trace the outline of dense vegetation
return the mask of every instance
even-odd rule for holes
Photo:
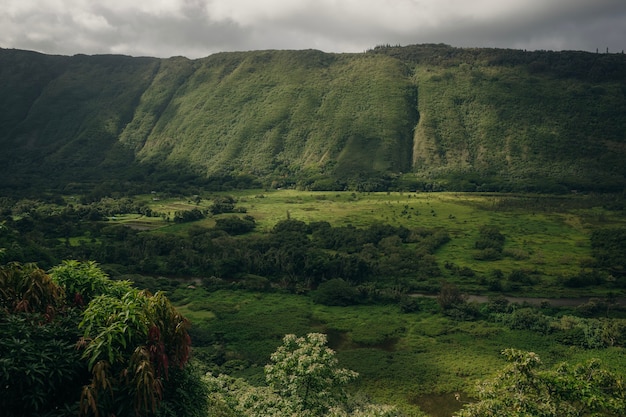
[[[204,389],[199,379],[186,365],[190,354],[189,323],[174,308],[162,292],[153,294],[135,289],[126,281],[112,281],[92,262],[82,263],[68,261],[46,273],[33,264],[10,263],[0,267],[0,326],[3,336],[0,342],[0,358],[2,393],[0,403],[4,415],[13,416],[177,415],[201,415],[203,396],[197,394]],[[186,399],[179,391],[183,387],[190,392]]]
[[[0,88],[0,186],[13,192],[37,192],[51,187],[59,191],[104,194],[125,189],[140,192],[188,189],[200,186],[208,188],[296,187],[313,190],[388,190],[532,191],[561,192],[575,190],[615,191],[624,188],[624,132],[626,128],[626,57],[621,54],[597,54],[578,52],[536,52],[482,49],[460,49],[442,45],[417,45],[404,47],[379,47],[362,54],[328,54],[317,51],[259,51],[216,54],[199,60],[136,58],[120,56],[49,56],[17,50],[0,50],[0,75],[5,82]]]
[[[313,50],[222,53],[196,60],[92,56],[61,57],[0,48],[0,244],[0,409],[8,415],[226,416],[231,417],[305,415],[345,417],[532,415],[559,416],[622,416],[626,412],[624,382],[626,257],[625,206],[626,59],[623,54],[452,48],[443,44],[401,47],[381,46],[361,54],[328,54]],[[447,189],[474,193],[430,193]]]
[[[279,288],[295,292],[317,290],[316,296],[322,297],[334,286],[347,285],[358,289],[358,296],[345,293],[341,302],[357,303],[377,294],[378,290],[404,293],[418,291],[436,293],[442,279],[454,282],[466,291],[558,296],[584,294],[604,295],[625,287],[623,248],[624,240],[621,196],[570,196],[566,197],[476,196],[465,198],[448,194],[337,193],[333,196],[317,193],[280,192],[259,194],[241,191],[239,198],[224,194],[165,200],[155,197],[86,199],[58,198],[54,201],[4,199],[0,201],[1,215],[0,243],[6,260],[38,263],[46,269],[66,259],[96,260],[113,275],[141,275],[179,277],[197,277],[216,287],[234,285],[244,288],[264,289]]]
[[[19,302],[5,303],[4,332],[16,336],[4,339],[1,352],[20,352],[20,362],[2,361],[13,382],[23,369],[34,368],[37,379],[27,397],[34,414],[55,410],[57,415],[125,407],[132,414],[191,415],[209,405],[211,415],[264,415],[297,406],[302,396],[286,402],[280,383],[264,374],[286,333],[300,336],[312,333],[328,334],[328,345],[336,351],[340,367],[359,372],[359,378],[346,384],[346,396],[319,415],[449,416],[463,407],[454,392],[472,404],[465,415],[496,407],[502,411],[519,406],[500,395],[510,383],[529,377],[547,391],[555,380],[563,389],[554,392],[558,410],[596,410],[607,416],[620,415],[624,403],[613,390],[624,370],[619,359],[626,345],[622,289],[625,287],[623,195],[488,195],[434,193],[330,193],[256,190],[227,195],[202,193],[184,198],[155,193],[141,196],[97,198],[96,195],[1,200],[0,248],[5,277],[45,277],[45,273],[27,263],[38,262],[62,291],[58,292],[58,312],[49,323],[46,315],[53,317],[45,307],[42,320],[15,311]],[[167,305],[163,293],[193,325],[189,328],[195,365],[182,372],[170,366],[167,380],[156,332],[134,321],[124,324],[141,336],[126,341],[115,322],[103,327],[102,320],[110,312],[148,318],[142,306],[153,312],[157,305]],[[143,351],[151,352],[148,370],[162,379],[161,391],[137,391],[123,374],[137,365]],[[505,348],[536,352],[547,363],[520,375],[517,366],[507,367],[498,354]],[[594,374],[594,383],[615,400],[608,403],[602,397],[590,405],[568,387],[581,383],[577,378],[582,369]],[[560,308],[546,296],[594,296]],[[532,304],[505,298],[505,295],[539,295],[545,302]],[[112,397],[99,392],[104,381],[120,387]],[[42,353],[53,360],[54,368],[39,369]],[[470,300],[468,292],[489,295],[480,304]],[[130,281],[109,281],[104,271],[118,280],[131,280],[134,288],[148,288],[155,296],[130,287]],[[475,380],[489,380],[486,391],[474,387]],[[524,405],[532,403],[534,391],[525,393]],[[62,259],[94,259],[102,265]],[[82,335],[87,343],[78,351],[74,348]],[[501,377],[489,379],[491,372],[502,367]],[[22,407],[6,396],[7,407]],[[57,386],[77,388],[58,394]],[[8,384],[11,389],[23,390],[23,385]],[[588,359],[601,358],[603,366]],[[198,375],[211,372],[202,382]],[[307,348],[289,345],[303,353]]]

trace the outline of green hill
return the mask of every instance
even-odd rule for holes
[[[378,47],[363,54],[330,54],[312,50],[219,53],[196,61],[180,57],[164,59],[117,56],[50,56],[24,51],[0,49],[0,187],[13,190],[51,188],[64,190],[97,186],[126,187],[166,182],[215,186],[295,186],[311,189],[382,189],[398,187],[423,189],[565,191],[572,189],[606,191],[623,190],[626,180],[626,55],[612,54],[453,48],[445,45],[416,45],[404,47]]]

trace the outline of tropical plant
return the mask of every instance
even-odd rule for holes
[[[163,293],[152,294],[132,288],[129,283],[111,281],[94,262],[69,261],[53,269],[53,279],[34,264],[23,265],[14,263],[0,267],[0,387],[0,408],[6,416],[57,415],[145,415],[197,415],[203,408],[192,410],[176,400],[172,393],[185,388],[189,403],[202,405],[206,397],[198,375],[183,369],[190,355],[189,322],[173,307]]]
[[[535,353],[506,348],[502,353],[510,363],[492,379],[482,382],[477,389],[478,401],[470,404],[456,414],[457,417],[486,417],[490,416],[511,417],[543,416],[547,417],[622,416],[626,414],[626,392],[623,377],[602,368],[597,360],[591,360],[583,364],[572,365],[564,363],[551,370],[539,370],[541,360]]]
[[[32,263],[23,265],[14,262],[0,267],[0,306],[5,312],[9,314],[21,312],[26,313],[35,313],[46,314],[50,320],[52,315],[60,307],[63,305],[64,292],[62,288],[55,284],[47,274]]]
[[[40,314],[19,313],[0,318],[0,359],[0,407],[3,416],[38,416],[48,412],[76,404],[80,394],[80,389],[86,370],[74,343],[78,337],[76,326],[77,318],[73,315],[48,321]]]
[[[82,262],[75,260],[65,260],[59,265],[54,267],[49,271],[49,275],[56,284],[65,289],[68,303],[81,307],[86,306],[94,297],[104,294],[119,298],[131,290],[130,282],[126,281],[117,281],[111,280],[95,261],[86,261]]]
[[[46,273],[34,264],[25,264],[11,263],[0,267],[0,350],[0,405],[3,415],[12,416],[24,416],[39,415],[51,409],[60,408],[67,402],[75,402],[78,397],[80,381],[84,367],[79,360],[80,355],[75,348],[75,343],[78,338],[77,324],[80,316],[66,309],[64,303],[65,298],[63,289],[55,284]],[[77,388],[73,394],[71,387]]]
[[[180,368],[188,361],[190,349],[190,339],[187,332],[189,324],[187,320],[177,312],[162,293],[150,294],[144,291],[133,290],[128,292],[120,299],[105,295],[101,295],[93,299],[83,313],[83,319],[79,326],[84,330],[83,341],[85,347],[82,358],[87,360],[88,368],[92,374],[91,382],[83,387],[81,401],[81,410],[83,414],[107,412],[123,409],[127,412],[131,403],[136,415],[157,411],[157,406],[163,395],[163,381],[168,379],[171,365]]]

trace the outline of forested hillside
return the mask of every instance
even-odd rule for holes
[[[52,188],[63,191],[99,188],[120,189],[153,187],[157,184],[200,185],[213,188],[290,187],[318,190],[442,189],[472,191],[517,191],[622,190],[626,182],[626,58],[623,54],[598,54],[579,52],[534,52],[486,49],[460,49],[442,45],[417,45],[404,47],[378,47],[360,54],[330,54],[317,51],[262,51],[221,53],[195,60],[178,57],[164,59],[117,56],[50,56],[25,51],[0,49],[0,187],[14,191]]]

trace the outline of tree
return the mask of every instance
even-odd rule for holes
[[[534,353],[511,349],[505,349],[503,354],[510,363],[493,378],[480,384],[477,389],[478,401],[468,405],[454,416],[459,417],[529,417],[533,416],[552,417],[608,416],[613,417],[626,415],[626,396],[623,378],[602,368],[597,360],[591,360],[583,364],[571,365],[564,363],[551,370],[540,370],[540,357]]]
[[[398,414],[394,407],[379,405],[356,401],[348,396],[345,389],[347,384],[357,377],[357,373],[339,367],[334,351],[326,346],[326,335],[317,333],[311,333],[302,338],[291,334],[285,336],[282,344],[271,356],[271,363],[264,367],[267,386],[255,387],[242,380],[222,375],[215,377],[207,375],[206,380],[211,391],[211,415],[257,417],[322,417],[392,417]]]
[[[214,215],[225,213],[229,213],[234,212],[236,200],[231,196],[220,196],[216,197],[213,203],[209,208],[209,212]]]
[[[239,235],[247,233],[253,230],[256,226],[255,219],[251,216],[246,215],[243,219],[237,216],[232,216],[216,219],[215,224],[215,228],[226,232],[231,235]]]
[[[441,287],[440,292],[437,297],[437,301],[442,310],[444,311],[462,307],[466,303],[467,297],[462,294],[457,286],[446,281],[443,281]]]
[[[327,340],[325,334],[311,333],[299,338],[292,334],[285,336],[282,344],[271,356],[271,364],[264,366],[267,384],[282,397],[289,399],[295,411],[315,416],[324,414],[332,407],[346,401],[345,385],[357,377],[357,373],[339,367],[334,351],[326,346]]]
[[[358,302],[359,295],[357,290],[341,278],[334,278],[320,284],[316,290],[312,292],[312,298],[316,304],[317,303],[332,306],[347,306]]]

